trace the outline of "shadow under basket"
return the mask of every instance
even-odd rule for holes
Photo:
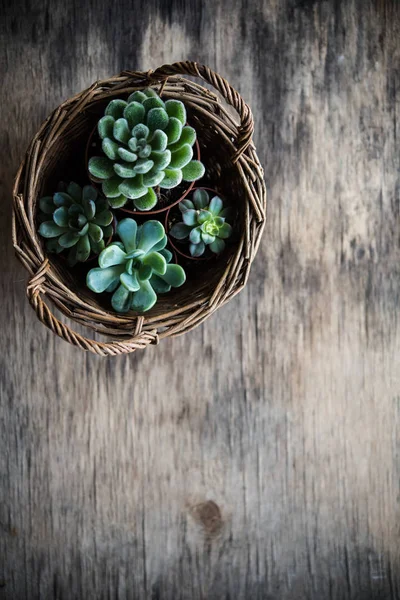
[[[125,71],[118,76],[98,82],[59,106],[42,125],[32,141],[17,174],[13,194],[13,243],[17,256],[30,274],[27,290],[28,299],[41,322],[62,338],[84,350],[103,356],[111,356],[132,352],[158,342],[162,338],[183,334],[197,326],[244,287],[259,244],[265,221],[266,195],[263,173],[252,139],[254,124],[250,108],[225,79],[205,66],[192,62],[179,62],[147,72]],[[69,270],[66,264],[55,255],[47,255],[42,238],[38,235],[36,214],[39,200],[43,195],[52,194],[60,180],[87,183],[85,152],[88,136],[112,98],[128,98],[132,92],[151,86],[165,99],[178,99],[184,102],[191,125],[196,129],[206,173],[196,186],[217,188],[238,210],[239,237],[222,259],[188,271],[186,284],[158,298],[156,305],[148,312],[141,314],[131,312],[121,315],[113,312],[108,297],[91,293],[85,285],[84,271]],[[65,316],[107,337],[106,341],[85,337],[57,318],[49,306],[49,300]],[[188,79],[184,75],[200,78],[214,87],[218,94]]]

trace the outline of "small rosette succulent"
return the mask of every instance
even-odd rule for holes
[[[198,189],[193,193],[192,200],[186,199],[179,203],[179,208],[182,214],[182,221],[173,225],[170,231],[170,235],[181,241],[188,240],[190,253],[192,257],[199,257],[203,255],[207,247],[215,254],[221,253],[225,247],[225,240],[231,236],[232,232],[232,226],[225,220],[231,216],[231,208],[223,208],[223,201],[217,196],[210,198],[206,190],[202,189]]]
[[[130,95],[127,101],[115,99],[110,102],[98,124],[98,132],[102,142],[103,157],[93,156],[89,161],[88,168],[91,175],[102,182],[103,193],[109,200],[111,206],[117,208],[124,206],[128,199],[132,200],[135,207],[142,211],[150,210],[157,204],[157,196],[153,188],[158,187],[168,189],[178,186],[182,180],[189,182],[195,181],[203,176],[205,169],[200,161],[193,159],[193,146],[196,140],[196,131],[191,127],[186,125],[186,112],[184,104],[180,101],[171,99],[164,102],[153,89],[149,88],[142,91],[137,91]]]
[[[111,300],[112,306],[116,312],[124,313],[131,309],[143,313],[153,307],[157,300],[157,293],[166,293],[173,287],[180,287],[186,280],[185,272],[181,266],[170,263],[172,256],[171,252],[165,248],[167,241],[163,225],[158,221],[150,220],[139,226],[132,218],[127,218],[120,221],[117,227],[117,234],[121,241],[111,243],[99,256],[99,267],[91,269],[87,275],[87,286],[95,293],[109,292],[113,294]]]
[[[39,201],[39,219],[40,223],[39,230],[40,235],[46,239],[46,247],[49,252],[59,253],[68,249],[67,259],[70,266],[74,266],[78,262],[85,262],[89,257],[91,253],[98,254],[105,248],[105,242],[113,233],[112,221],[114,216],[109,209],[107,200],[99,195],[96,189],[90,185],[82,187],[72,181],[67,187],[62,182],[59,186],[59,190],[52,196],[43,197]]]

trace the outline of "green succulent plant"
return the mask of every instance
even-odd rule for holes
[[[40,235],[46,239],[46,247],[49,252],[59,253],[68,249],[68,264],[73,267],[77,262],[85,262],[89,257],[91,253],[98,254],[105,248],[105,242],[113,233],[112,221],[114,216],[109,209],[107,200],[98,194],[97,190],[90,185],[82,187],[72,181],[68,186],[61,183],[57,192],[52,196],[42,197],[39,201],[39,219],[40,223],[39,230]]]
[[[231,216],[231,208],[223,208],[223,201],[217,196],[212,197],[211,200],[207,191],[203,189],[198,189],[193,192],[192,200],[186,199],[179,203],[179,208],[182,214],[182,221],[173,225],[170,231],[171,235],[178,240],[182,241],[187,239],[189,242],[189,248],[190,254],[194,257],[198,257],[202,256],[207,246],[215,254],[221,253],[225,247],[225,240],[231,236],[232,232],[232,226],[225,220]]]
[[[99,267],[91,269],[87,275],[87,285],[94,293],[113,292],[111,303],[116,312],[124,313],[131,309],[143,313],[153,307],[157,300],[157,293],[166,293],[173,287],[180,287],[186,280],[185,272],[181,266],[170,263],[173,254],[166,248],[167,240],[163,225],[158,221],[150,220],[139,226],[134,219],[127,218],[120,221],[117,227],[117,234],[121,241],[114,242],[102,251],[99,257]]]
[[[142,91],[137,91],[130,95],[127,101],[120,99],[113,99],[105,109],[105,114],[98,123],[98,132],[102,142],[102,149],[105,155],[90,158],[88,168],[91,175],[102,182],[103,193],[109,200],[111,206],[117,208],[124,206],[128,199],[132,200],[135,207],[142,211],[150,210],[157,204],[157,196],[153,188],[158,187],[171,190],[183,181],[192,182],[202,177],[205,171],[203,164],[197,160],[193,160],[193,146],[196,140],[196,131],[191,127],[186,125],[186,110],[182,101],[170,99],[164,102],[153,89],[149,88]]]

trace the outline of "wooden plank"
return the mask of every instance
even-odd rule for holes
[[[234,600],[399,598],[399,497],[400,341],[399,320],[400,268],[399,170],[400,6],[394,0],[251,1],[138,2],[16,1],[1,5],[1,107],[1,292],[2,301],[0,406],[0,598]],[[225,75],[251,105],[256,119],[255,139],[269,188],[268,224],[247,288],[197,330],[134,355],[107,360],[85,355],[57,339],[37,322],[25,298],[26,273],[13,256],[9,233],[12,180],[27,144],[43,119],[62,101],[95,81],[128,68],[144,69],[186,58],[204,62]]]

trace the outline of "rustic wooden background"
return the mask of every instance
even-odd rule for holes
[[[0,463],[0,599],[303,600],[400,598],[400,319],[400,2],[386,0],[207,0],[114,0],[1,0],[0,177],[1,192]],[[187,58],[206,63],[228,78],[252,106],[256,121],[255,141],[265,170],[269,196],[268,223],[247,289],[194,332],[131,356],[107,360],[84,354],[56,338],[37,321],[25,298],[26,273],[14,257],[10,237],[12,180],[27,145],[40,123],[59,103],[99,79],[129,68],[145,69]]]

